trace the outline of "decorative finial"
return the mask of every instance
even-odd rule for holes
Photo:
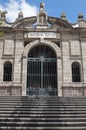
[[[61,19],[66,20],[66,15],[63,11],[61,14]]]
[[[19,19],[20,18],[23,18],[23,12],[21,10],[18,14]]]
[[[45,6],[44,2],[41,2],[40,5],[40,9],[43,10],[44,10]]]
[[[5,20],[7,12],[8,11],[2,11],[4,12],[0,12],[1,14],[1,19],[4,20]]]
[[[78,20],[83,20],[84,18],[84,17],[82,13],[79,13],[78,16]]]

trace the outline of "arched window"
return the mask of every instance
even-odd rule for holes
[[[78,62],[74,62],[73,64],[72,62],[72,82],[81,82],[80,67],[80,64]]]
[[[4,64],[4,68],[3,81],[12,81],[12,63],[10,62],[5,62]]]

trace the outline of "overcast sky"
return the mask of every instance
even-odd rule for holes
[[[61,13],[61,12],[65,12],[66,15],[68,20],[73,23],[77,22],[78,14],[78,13],[82,12],[83,15],[84,13],[84,17],[86,20],[86,0],[0,0],[0,10],[6,10],[8,12],[7,15],[7,21],[11,22],[15,21],[16,17],[17,19],[18,13],[21,9],[24,15],[24,17],[36,16],[39,9],[40,2],[43,1],[45,4],[45,9],[49,16],[58,17],[60,17]]]

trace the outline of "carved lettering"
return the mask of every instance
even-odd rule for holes
[[[27,38],[58,38],[59,40],[60,36],[60,33],[56,33],[48,32],[43,33],[45,32],[31,32],[29,33],[25,33],[24,37]]]

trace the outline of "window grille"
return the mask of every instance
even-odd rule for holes
[[[80,75],[81,77],[80,72],[80,64],[76,62],[75,61],[72,65],[72,82],[81,82],[81,78]]]
[[[3,81],[12,81],[12,63],[8,62],[7,61],[4,65],[4,70]]]

